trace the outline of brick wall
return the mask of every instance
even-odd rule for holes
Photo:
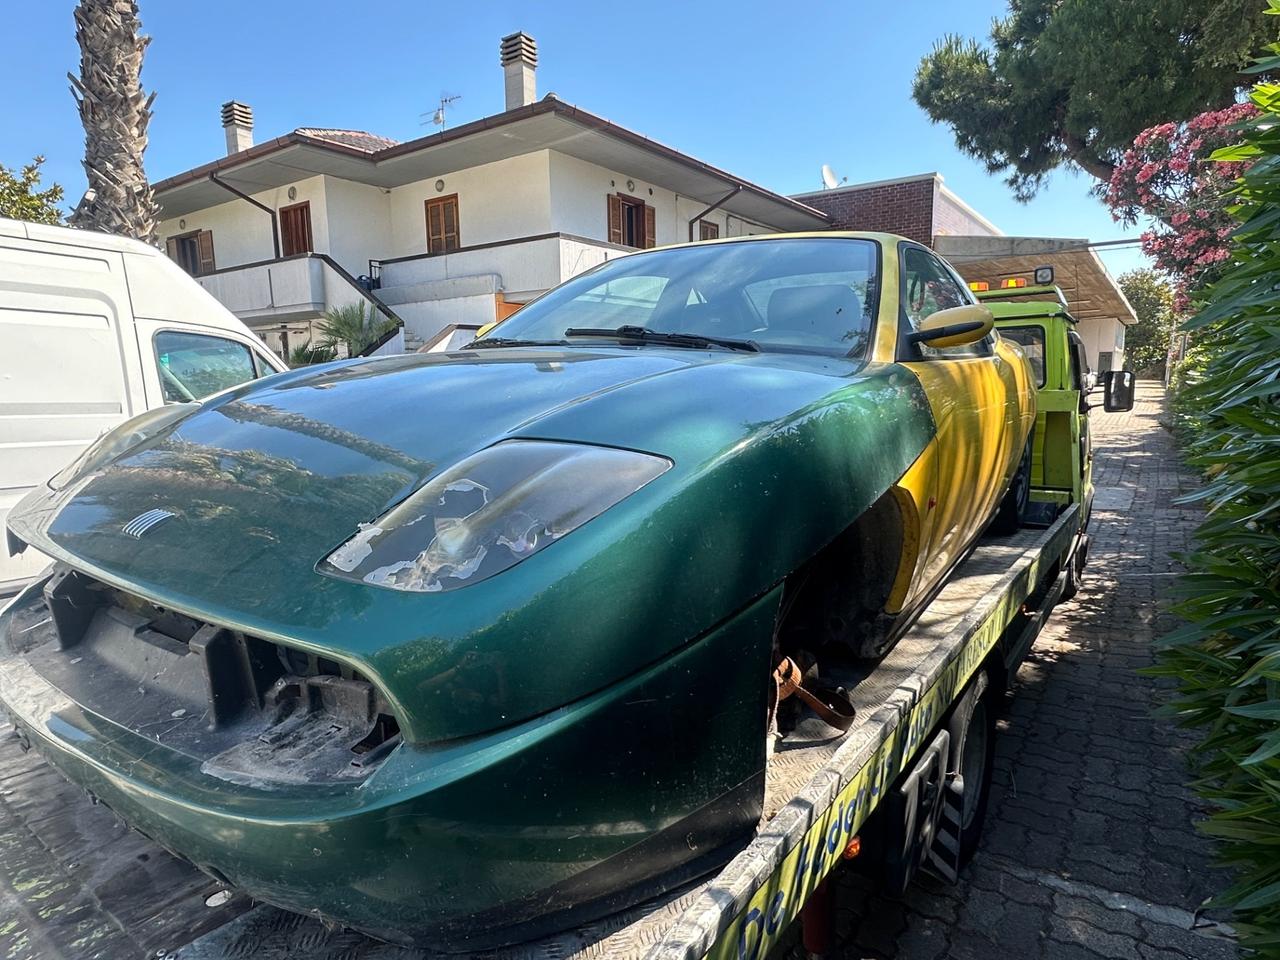
[[[935,179],[928,178],[856,188],[839,189],[808,194],[795,198],[832,216],[832,230],[884,231],[898,234],[928,245],[933,241],[933,229]]]

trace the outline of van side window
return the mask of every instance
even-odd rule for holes
[[[251,350],[243,344],[220,337],[161,330],[154,338],[157,367],[165,402],[189,402],[254,379],[258,376]]]

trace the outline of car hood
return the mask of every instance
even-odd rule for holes
[[[106,467],[59,490],[34,493],[10,514],[10,527],[19,538],[119,586],[204,619],[336,657],[377,678],[395,703],[430,692],[448,700],[418,732],[427,740],[478,732],[562,705],[653,660],[678,640],[557,673],[559,679],[493,693],[487,709],[453,687],[467,668],[492,679],[497,656],[505,670],[524,671],[550,640],[536,631],[579,631],[592,625],[560,622],[547,613],[570,581],[579,604],[582,590],[615,589],[617,569],[606,575],[591,563],[616,538],[634,534],[666,500],[780,422],[803,423],[836,392],[861,408],[861,416],[896,416],[853,360],[623,347],[600,349],[501,349],[359,361],[286,374],[225,393]],[[314,568],[331,551],[439,471],[475,451],[510,437],[598,443],[666,455],[674,469],[608,512],[616,532],[593,522],[492,580],[442,594],[406,594],[322,576]],[[885,461],[875,484],[892,483],[928,439],[925,430],[906,450],[871,450],[860,469]],[[700,598],[729,614],[766,587],[753,572],[751,587],[725,580]],[[157,510],[172,514],[140,535],[135,519]]]

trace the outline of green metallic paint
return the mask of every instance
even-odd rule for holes
[[[896,365],[868,365],[823,357],[616,349],[510,352],[366,361],[245,389],[215,402],[83,482],[32,496],[11,513],[10,525],[24,540],[116,585],[193,616],[345,660],[378,683],[394,705],[406,739],[423,743],[483,733],[562,706],[660,659],[767,591],[845,528],[901,476],[933,434],[929,407],[915,377]],[[407,594],[320,576],[314,566],[362,523],[374,520],[442,465],[510,436],[605,444],[667,456],[674,468],[598,518],[497,577],[444,594]],[[140,541],[119,532],[133,517],[158,506],[178,515]],[[549,658],[573,664],[573,670],[546,669]],[[436,427],[419,419],[421,410],[433,411]]]

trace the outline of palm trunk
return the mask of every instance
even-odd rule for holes
[[[142,163],[154,95],[144,96],[140,81],[143,54],[150,38],[141,36],[137,0],[80,0],[74,14],[77,40],[81,49],[80,78],[68,74],[85,131],[85,169],[90,190],[70,218],[74,226],[127,236],[155,244],[158,212]]]

